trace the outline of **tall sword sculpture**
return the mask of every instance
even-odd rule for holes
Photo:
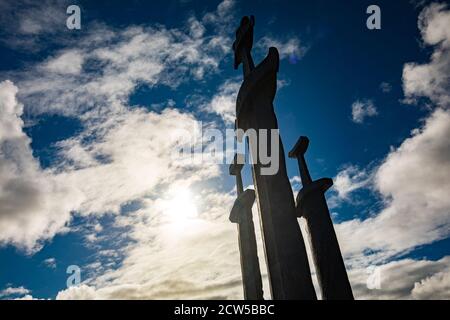
[[[262,172],[266,167],[258,155],[253,161],[253,177],[262,228],[271,292],[273,299],[317,299],[313,285],[304,242],[299,225],[296,218],[293,193],[286,171],[284,152],[281,140],[277,134],[279,168],[277,172],[271,175],[266,175]],[[237,129],[252,130],[268,129],[268,138],[256,142],[250,138],[249,143],[252,150],[264,149],[271,153],[272,129],[279,129],[273,107],[273,102],[276,92],[279,55],[276,48],[270,48],[268,56],[255,68],[251,54],[253,38],[254,17],[243,17],[236,33],[236,40],[233,45],[235,55],[234,66],[236,70],[242,62],[243,66],[244,80],[239,92],[236,104]]]
[[[322,299],[327,300],[339,299],[346,300],[352,300],[353,296],[352,292],[339,246],[324,194],[333,184],[333,181],[329,178],[324,178],[314,181],[311,178],[304,156],[309,144],[308,137],[301,137],[294,147],[289,153],[289,158],[297,158],[299,165],[300,175],[302,182],[302,188],[297,196],[297,216],[306,218],[311,240],[312,252],[319,284],[322,292]]]
[[[236,177],[236,184],[238,197],[235,202],[230,215],[229,220],[238,225],[239,247],[241,262],[241,269],[245,300],[263,300],[263,292],[262,281],[257,251],[257,245],[253,220],[252,217],[252,209],[255,199],[255,194],[254,190],[248,189],[244,191],[241,174],[243,166],[238,159],[238,155],[235,155],[234,161],[230,166],[229,173]]]

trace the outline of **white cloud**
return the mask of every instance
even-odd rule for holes
[[[269,47],[276,47],[278,50],[281,59],[288,58],[290,62],[295,63],[299,60],[305,55],[308,48],[304,46],[302,46],[299,38],[295,36],[289,38],[285,40],[276,38],[269,36],[265,36],[258,40],[256,44],[256,49],[263,52],[267,52]]]
[[[441,299],[450,300],[450,271],[448,267],[450,261],[447,261],[447,267],[445,271],[435,273],[426,278],[421,280],[420,282],[416,282],[412,291],[412,296],[416,299]]]
[[[62,50],[25,74],[16,74],[16,82],[21,89],[20,97],[34,115],[48,112],[83,118],[88,110],[98,113],[111,113],[126,106],[128,98],[138,86],[148,86],[165,85],[175,88],[181,83],[194,79],[200,80],[209,74],[217,72],[219,63],[230,50],[230,38],[221,34],[199,37],[178,29],[168,29],[163,26],[132,26],[119,30],[102,25],[91,25],[87,34],[71,47]],[[104,38],[95,37],[97,33],[106,34]],[[81,72],[84,65],[88,70]]]
[[[8,287],[0,291],[0,298],[14,296],[21,295],[25,295],[30,293],[31,291],[27,289],[22,286],[18,287]]]
[[[204,111],[217,114],[227,123],[234,123],[236,115],[236,100],[237,94],[241,85],[241,82],[233,81],[227,81],[219,87],[217,94],[213,96],[210,102],[206,104],[203,108]]]
[[[371,181],[370,173],[360,169],[358,167],[350,165],[341,170],[334,179],[333,189],[337,192],[338,197],[344,199],[348,199],[349,195],[354,191],[368,186]]]
[[[165,84],[176,88],[192,71],[195,78],[201,78],[206,71],[214,72],[225,52],[223,45],[231,41],[227,38],[220,42],[221,34],[200,37],[199,31],[193,36],[178,29],[168,29],[162,26],[131,26],[119,31],[105,26],[94,25],[76,42],[26,72],[13,75],[20,89],[17,95],[32,116],[49,113],[54,113],[76,117],[82,121],[84,129],[79,135],[57,143],[59,154],[56,165],[47,169],[40,168],[39,163],[33,156],[29,138],[25,135],[21,118],[24,106],[16,101],[17,87],[8,81],[1,83],[1,114],[5,114],[0,123],[0,144],[2,148],[0,170],[2,195],[0,199],[0,245],[12,244],[29,252],[37,251],[44,241],[52,238],[56,233],[68,231],[72,213],[85,215],[119,211],[121,204],[149,195],[160,184],[168,183],[189,176],[184,180],[192,182],[217,176],[219,172],[218,166],[185,165],[173,160],[173,154],[181,143],[199,135],[198,121],[190,114],[168,107],[157,113],[138,106],[132,109],[127,106],[128,98],[138,85],[144,84],[149,86]],[[233,1],[225,1],[213,15],[221,31],[232,17],[230,11]],[[214,22],[203,22],[214,28]],[[99,30],[104,37],[95,36]],[[82,70],[85,63],[89,71]]]
[[[0,244],[11,243],[28,251],[33,251],[40,247],[39,240],[52,238],[56,232],[62,232],[66,224],[70,219],[70,213],[80,200],[78,192],[65,184],[58,183],[57,178],[49,171],[40,169],[38,161],[33,157],[29,139],[23,131],[23,122],[20,117],[23,111],[23,107],[16,99],[17,88],[11,81],[0,82],[0,111],[2,115],[0,122],[0,177],[0,188],[1,192],[0,199]]]
[[[406,102],[413,103],[417,101],[417,98],[424,96],[429,98],[432,102],[443,107],[448,107],[450,103],[450,83],[449,79],[450,67],[450,12],[445,4],[441,4],[433,3],[423,10],[419,17],[418,23],[424,44],[434,46],[434,50],[428,63],[421,64],[413,62],[405,64],[403,70],[403,87]]]
[[[14,300],[42,300],[40,299],[35,298],[31,295],[28,294],[21,297],[17,298],[14,298]]]
[[[84,61],[84,57],[83,53],[77,50],[70,50],[66,52],[63,52],[55,58],[50,59],[48,63],[44,67],[46,71],[53,72],[61,74],[79,74],[82,69],[82,65]]]
[[[357,268],[350,271],[349,276],[352,286],[354,294],[357,299],[382,299],[386,300],[401,299],[448,299],[450,292],[450,281],[449,277],[450,273],[450,255],[436,261],[424,260],[402,259],[377,266],[377,269],[363,268]],[[376,270],[380,286],[379,289],[369,289],[368,287],[375,278],[370,277],[375,275],[374,270]]]
[[[206,29],[202,23],[198,21],[195,17],[191,17],[188,22],[189,23],[190,33],[193,38],[201,38],[204,34],[206,30]]]
[[[128,246],[124,259],[119,268],[94,275],[82,286],[65,290],[58,294],[57,299],[199,299],[230,298],[241,299],[242,295],[237,238],[237,233],[234,225],[227,220],[234,198],[231,194],[227,194],[204,190],[191,199],[197,203],[199,215],[195,217],[186,217],[168,212],[165,197],[146,200],[142,209],[129,215],[118,217],[116,222],[118,226],[130,228],[128,233],[132,240]],[[187,207],[187,203],[179,205],[180,211]],[[204,272],[208,265],[212,269],[208,272]],[[160,192],[170,193],[167,188]]]
[[[167,108],[160,113],[149,112],[142,109],[132,110],[112,117],[101,124],[96,125],[95,130],[102,132],[92,144],[84,144],[84,134],[75,138],[64,141],[62,153],[65,160],[75,165],[74,170],[67,170],[62,174],[67,182],[78,186],[87,197],[79,209],[82,214],[101,213],[108,211],[118,212],[121,204],[144,196],[160,183],[168,183],[178,179],[184,179],[188,181],[211,178],[219,174],[218,166],[203,166],[199,163],[186,166],[176,161],[177,146],[188,143],[193,139],[200,140],[200,129],[196,120],[192,115]],[[86,153],[89,159],[94,159],[99,157],[108,159],[105,163],[96,161],[92,164],[83,163]],[[81,158],[77,157],[78,151],[72,152],[72,147],[76,150],[82,149]],[[91,132],[85,132],[87,137]]]
[[[352,105],[352,120],[356,123],[360,123],[360,124],[364,122],[365,118],[376,116],[378,112],[372,100],[356,100]]]
[[[34,174],[42,178],[47,186],[51,181],[55,188],[68,188],[68,199],[39,185],[34,196],[36,201],[30,202],[19,193],[12,193],[8,199],[34,210],[32,216],[20,206],[12,207],[9,219],[0,225],[2,245],[11,244],[34,253],[46,239],[51,239],[56,233],[70,230],[71,213],[84,216],[114,213],[115,227],[127,230],[115,238],[113,250],[123,258],[119,268],[113,264],[96,261],[87,265],[85,275],[93,274],[82,286],[70,288],[58,294],[58,298],[163,298],[242,297],[236,227],[227,220],[233,199],[232,195],[204,187],[215,184],[221,168],[217,165],[187,164],[172,157],[179,146],[200,137],[199,121],[191,114],[169,106],[157,112],[138,106],[128,107],[128,98],[138,85],[150,86],[164,84],[174,87],[184,81],[203,77],[207,71],[214,72],[231,43],[230,38],[222,39],[220,33],[212,37],[200,36],[200,26],[196,23],[196,30],[189,29],[187,34],[182,30],[159,27],[131,27],[118,31],[106,27],[106,39],[99,39],[89,34],[73,47],[66,48],[24,74],[17,74],[20,100],[32,115],[55,113],[77,117],[83,124],[83,131],[72,137],[57,143],[59,153],[54,166],[44,170],[32,155],[29,138],[24,134],[19,114],[6,118],[17,128],[16,132],[26,146],[27,161],[15,177],[31,181],[24,170],[32,166]],[[198,210],[198,217],[175,219],[173,212],[189,208],[169,191],[177,188],[202,191],[190,192]],[[205,28],[220,24],[220,31],[232,17],[229,11],[233,2],[225,1],[216,12],[199,20]],[[22,108],[15,99],[17,88],[8,81],[7,109]],[[118,214],[122,204],[139,199],[143,207],[136,212]],[[107,239],[109,230],[88,225],[90,239]],[[23,223],[23,219],[49,232],[30,232]],[[46,206],[37,212],[36,202],[43,199]],[[211,266],[214,272],[204,272],[204,266]],[[93,63],[100,72],[91,72]],[[45,199],[51,195],[59,199]],[[59,208],[51,205],[63,205],[67,207]]]
[[[69,287],[69,288],[58,293],[56,297],[57,300],[95,300],[97,299],[97,295],[94,289],[84,284],[82,284],[83,285]]]
[[[450,183],[446,177],[450,176],[450,147],[448,138],[450,134],[450,112],[438,108],[426,121],[422,128],[415,130],[412,136],[404,141],[401,146],[390,153],[374,173],[374,187],[385,200],[385,208],[376,215],[363,221],[357,220],[350,220],[337,225],[344,251],[348,256],[359,255],[366,249],[375,250],[374,259],[385,259],[414,248],[443,238],[449,235],[450,227],[450,200],[447,195],[450,191]],[[362,255],[361,258],[368,262],[372,259]]]
[[[7,200],[22,204],[13,207],[7,203],[12,212],[2,226],[0,219],[0,241],[33,252],[57,233],[70,230],[71,214],[87,216],[113,212],[114,226],[128,231],[115,238],[113,252],[123,258],[119,267],[101,261],[108,250],[99,251],[99,261],[88,263],[83,270],[92,275],[82,286],[70,288],[59,293],[57,299],[132,298],[242,298],[236,227],[227,220],[234,196],[216,189],[219,165],[186,164],[173,159],[173,154],[180,145],[200,136],[198,120],[189,112],[182,112],[169,106],[157,112],[138,106],[128,107],[128,97],[140,85],[152,86],[165,85],[175,88],[184,81],[199,80],[216,71],[225,54],[230,54],[232,32],[229,27],[235,28],[232,11],[234,1],[224,0],[216,10],[198,19],[192,17],[185,29],[169,29],[163,26],[132,26],[119,30],[102,25],[93,25],[79,39],[26,72],[13,75],[19,89],[19,99],[33,116],[50,113],[77,117],[83,124],[83,131],[75,136],[57,143],[59,152],[55,165],[43,170],[31,153],[30,140],[23,132],[23,124],[20,119],[22,105],[15,100],[17,88],[8,81],[4,101],[10,101],[4,108],[20,110],[8,115],[0,130],[21,137],[13,143],[24,146],[20,157],[8,151],[5,155],[14,159],[26,156],[26,161],[13,178],[25,180],[29,187],[31,180],[27,170],[39,178],[32,202],[23,197],[23,193],[12,193]],[[235,104],[230,102],[233,86],[229,84],[219,91],[212,110],[230,121]],[[90,240],[107,239],[109,230],[88,225]],[[121,205],[138,198],[143,205],[137,212],[123,213],[120,209]],[[184,198],[180,200],[170,191],[178,188],[191,190],[193,204],[187,205]],[[197,207],[198,217],[178,217],[174,212]],[[30,231],[24,221],[41,228]],[[215,32],[213,36],[206,36],[211,27]],[[43,202],[42,208],[35,205],[39,200]],[[63,194],[56,192],[60,188],[68,192]],[[205,267],[213,271],[204,273]],[[7,129],[12,125],[16,130]]]
[[[48,267],[48,268],[55,269],[57,266],[56,259],[54,258],[48,258],[43,261],[44,265]]]
[[[174,156],[178,145],[189,142],[194,137],[200,141],[200,131],[195,118],[191,115],[167,108],[161,114],[137,108],[112,115],[103,122],[97,122],[87,131],[76,137],[63,141],[59,144],[62,161],[57,170],[42,170],[32,155],[29,138],[23,133],[21,120],[17,115],[11,114],[12,121],[4,116],[2,128],[9,128],[7,137],[4,133],[0,141],[6,152],[1,155],[5,158],[1,166],[3,196],[0,200],[2,211],[0,223],[3,232],[0,237],[3,244],[11,243],[30,251],[39,249],[40,240],[50,239],[70,221],[70,213],[76,211],[82,215],[118,212],[122,203],[143,197],[148,194],[161,183],[169,183],[181,179],[192,182],[217,176],[220,172],[218,166],[195,164],[184,165],[176,161]],[[9,82],[5,82],[0,89],[0,94],[8,104],[2,104],[2,111],[15,110],[17,102],[13,99],[17,89]],[[85,138],[93,135],[94,131],[97,139],[87,144]],[[108,161],[98,161],[98,157]]]
[[[235,0],[223,0],[217,7],[217,9],[213,12],[209,12],[204,15],[202,19],[202,22],[207,25],[212,25],[219,30],[223,30],[223,28],[227,28],[227,24],[231,22],[234,17],[230,14],[235,5]]]

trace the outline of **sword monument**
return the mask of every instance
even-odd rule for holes
[[[309,173],[304,156],[309,143],[307,137],[301,137],[288,156],[298,159],[303,187],[297,195],[297,204],[295,204],[292,189],[287,175],[283,145],[278,133],[278,125],[273,105],[277,87],[277,75],[279,64],[279,56],[276,48],[270,48],[267,57],[255,67],[252,56],[254,16],[242,18],[240,25],[236,32],[236,40],[233,45],[235,70],[242,62],[243,68],[244,80],[239,91],[236,104],[236,127],[238,140],[242,141],[246,132],[256,132],[254,139],[247,137],[252,160],[252,171],[255,190],[243,190],[241,174],[243,159],[239,162],[237,155],[230,167],[230,174],[236,176],[238,197],[230,215],[230,220],[238,224],[244,295],[246,299],[262,299],[262,287],[251,208],[256,197],[259,211],[271,293],[273,299],[317,299],[312,281],[310,269],[303,237],[296,217],[305,217],[310,234],[312,255],[323,299],[354,299],[324,194],[333,183],[331,179],[326,178],[313,181]],[[278,170],[269,173],[267,161],[260,150],[278,159]],[[265,139],[260,135],[261,131],[265,132]]]
[[[257,202],[259,209],[271,292],[273,299],[317,299],[313,285],[304,242],[299,225],[296,218],[293,194],[286,170],[283,144],[278,136],[278,154],[279,170],[273,174],[264,174],[265,165],[258,155],[253,160],[253,177]],[[264,149],[271,153],[272,129],[278,130],[277,120],[273,107],[273,101],[276,92],[279,55],[276,48],[270,48],[267,56],[259,65],[255,67],[251,54],[253,39],[254,16],[242,18],[240,26],[236,32],[236,40],[233,45],[235,55],[234,66],[236,70],[242,62],[243,66],[244,80],[239,92],[236,105],[236,128],[245,131],[249,129],[259,130],[264,129],[268,131],[268,138],[260,141],[249,140],[250,149],[255,150]]]

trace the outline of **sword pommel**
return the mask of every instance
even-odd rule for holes
[[[306,152],[309,145],[309,139],[305,136],[301,136],[293,148],[288,154],[289,158],[298,158],[304,155]]]
[[[243,55],[244,55],[252,49],[253,43],[253,29],[255,22],[254,16],[244,16],[241,20],[240,25],[236,32],[236,39],[233,45],[233,49],[235,53],[234,65],[234,69],[237,69],[240,64],[242,63],[243,59]]]

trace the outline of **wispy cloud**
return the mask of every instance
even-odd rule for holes
[[[66,18],[67,20],[66,10],[69,5],[74,3],[67,0],[45,0],[37,2],[30,0],[15,1],[11,0],[5,0],[0,3],[0,24],[2,31],[0,34],[0,40],[5,44],[16,49],[25,50],[40,50],[44,48],[43,42],[52,43],[65,41],[63,35],[67,35],[69,31],[66,26]]]
[[[380,85],[380,88],[383,93],[387,93],[391,92],[392,88],[392,85],[390,83],[386,82],[382,82]]]
[[[25,295],[29,294],[31,291],[27,289],[22,286],[18,287],[8,287],[0,291],[0,298],[4,298],[5,297],[7,298],[16,296]]]
[[[43,261],[44,265],[51,269],[56,269],[57,266],[56,259],[52,257],[50,258],[48,258]]]
[[[376,116],[378,113],[377,109],[374,104],[372,100],[358,100],[353,103],[351,107],[352,109],[352,118],[353,122],[360,124],[362,124],[366,118]]]
[[[278,49],[281,59],[288,59],[291,63],[295,64],[307,53],[308,47],[301,44],[300,40],[297,36],[293,36],[285,39],[283,39],[276,37],[266,36],[258,40],[256,44],[256,50],[263,52],[267,52],[269,47],[275,47]]]

